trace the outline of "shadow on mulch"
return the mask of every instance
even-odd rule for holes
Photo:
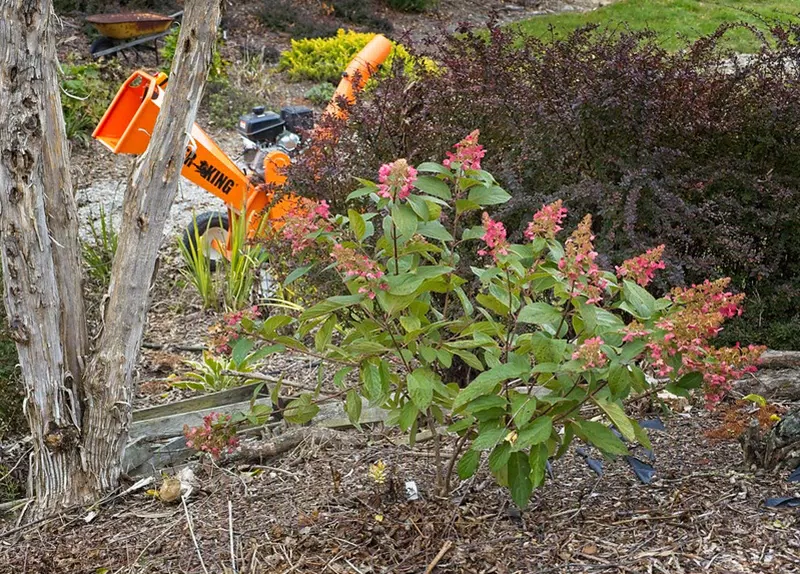
[[[693,418],[674,417],[667,422],[667,432],[652,432],[657,478],[649,485],[639,484],[624,461],[607,462],[600,480],[573,451],[553,466],[555,478],[534,494],[528,509],[520,513],[485,471],[458,486],[449,501],[433,497],[433,457],[427,449],[393,445],[388,435],[348,433],[348,440],[336,445],[305,445],[256,467],[223,469],[201,463],[195,471],[201,485],[187,505],[197,543],[195,548],[182,505],[168,506],[140,492],[103,509],[91,523],[65,518],[0,541],[0,572],[60,573],[203,573],[198,552],[210,574],[236,571],[241,574],[270,573],[424,573],[435,562],[434,572],[663,572],[673,573],[796,572],[800,566],[800,540],[796,510],[767,510],[762,503],[766,497],[791,494],[791,485],[781,477],[739,472],[740,450],[735,443],[710,442],[703,433],[717,423],[704,413]],[[368,466],[380,459],[388,465],[390,481],[378,486],[369,477]],[[417,482],[422,499],[408,503],[402,486],[407,479]],[[233,550],[227,502],[231,501]]]

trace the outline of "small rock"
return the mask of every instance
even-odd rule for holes
[[[181,497],[181,481],[174,477],[166,477],[159,489],[159,498],[162,502],[170,504],[175,502]]]

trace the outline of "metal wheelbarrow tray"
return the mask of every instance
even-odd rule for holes
[[[125,13],[123,14],[101,14],[87,17],[86,21],[92,24],[103,36],[117,40],[123,40],[137,38],[142,36],[158,34],[167,30],[174,21],[173,17],[149,13]]]
[[[93,42],[90,52],[96,58],[109,55],[135,46],[151,42],[155,44],[158,39],[169,34],[172,24],[183,15],[183,10],[168,16],[159,14],[145,13],[100,14],[87,17],[86,21],[93,25],[102,36]]]

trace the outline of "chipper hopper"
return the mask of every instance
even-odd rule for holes
[[[201,248],[212,260],[228,256],[230,252],[229,222],[233,215],[244,216],[251,237],[265,224],[278,226],[281,220],[297,203],[297,198],[287,195],[274,202],[268,189],[274,190],[285,184],[284,168],[290,164],[290,155],[296,151],[300,142],[299,130],[313,126],[312,110],[299,106],[288,106],[279,114],[257,107],[240,118],[238,128],[247,149],[255,154],[249,168],[269,185],[255,186],[253,176],[240,169],[198,125],[193,125],[181,172],[183,176],[224,201],[228,209],[227,213],[202,214],[196,218],[196,224],[202,243]],[[92,135],[116,154],[142,154],[147,148],[167,87],[167,76],[163,74],[153,76],[139,70],[130,76],[121,88]],[[379,34],[354,58],[345,71],[334,96],[325,113],[341,115],[345,113],[338,103],[342,97],[351,101],[373,73],[385,60],[392,48],[391,42]],[[184,241],[193,241],[195,228],[190,227],[184,237]]]

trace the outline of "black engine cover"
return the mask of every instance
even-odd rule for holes
[[[298,105],[284,107],[281,111],[281,117],[285,122],[288,130],[299,135],[301,130],[308,130],[312,128],[314,123],[313,110],[307,107]]]
[[[252,111],[241,116],[236,130],[243,136],[254,142],[260,143],[265,142],[274,142],[277,137],[285,130],[286,123],[282,117],[276,113],[271,111],[266,111],[263,106],[252,108]]]

